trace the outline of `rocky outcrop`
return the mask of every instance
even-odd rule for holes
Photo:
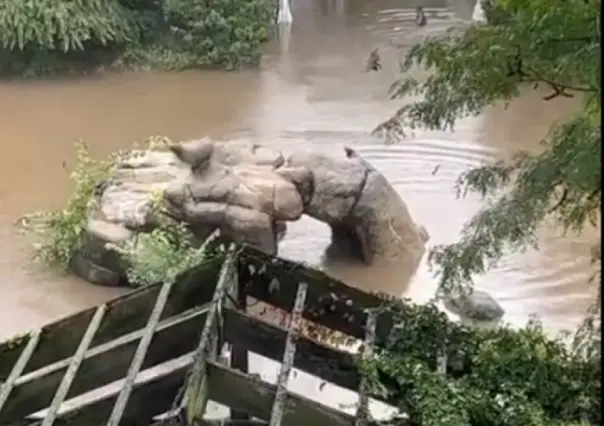
[[[497,321],[503,317],[504,311],[494,298],[484,291],[474,289],[469,294],[451,295],[443,296],[443,304],[449,311],[463,318],[478,321]]]
[[[137,151],[118,164],[113,179],[99,187],[97,209],[90,218],[86,240],[83,248],[74,261],[74,270],[87,279],[102,284],[123,283],[123,274],[114,255],[102,252],[105,242],[118,243],[155,227],[160,219],[153,207],[153,198],[162,193],[167,204],[163,214],[187,223],[197,237],[203,239],[218,228],[223,236],[236,242],[246,242],[272,254],[276,253],[279,239],[285,234],[287,221],[294,221],[307,214],[331,226],[333,243],[357,245],[364,261],[371,264],[378,258],[395,258],[399,256],[422,256],[427,235],[424,229],[413,222],[405,204],[383,176],[351,149],[345,148],[339,157],[304,151],[293,153],[286,158],[283,154],[258,145],[234,143],[213,143],[207,139],[171,145],[166,151]],[[112,270],[114,275],[112,279],[107,278]],[[93,274],[89,268],[96,268]]]

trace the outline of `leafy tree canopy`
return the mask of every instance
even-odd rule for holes
[[[583,107],[564,121],[554,123],[539,153],[519,152],[510,160],[492,163],[464,172],[457,181],[458,195],[474,192],[485,198],[485,207],[464,226],[459,242],[435,247],[430,254],[430,262],[437,267],[440,292],[470,290],[473,276],[496,264],[505,252],[537,245],[537,229],[545,222],[554,221],[564,233],[578,233],[599,223],[601,197],[600,0],[492,0],[484,5],[487,23],[453,29],[443,36],[429,38],[407,51],[402,63],[403,77],[392,86],[392,98],[420,97],[405,103],[392,118],[376,128],[392,140],[405,136],[406,129],[452,130],[457,119],[480,114],[488,105],[511,100],[529,88],[551,89],[544,102],[559,97],[578,97]],[[396,325],[383,346],[360,364],[374,391],[390,397],[407,417],[389,422],[393,425],[417,426],[529,425],[536,426],[601,424],[600,341],[600,292],[570,350],[560,341],[549,340],[536,322],[518,330],[499,327],[488,331],[451,323],[434,306],[414,307],[399,301],[389,305]],[[409,71],[416,66],[427,68],[429,76],[422,80],[411,77]],[[600,245],[592,252],[599,276]]]
[[[376,128],[391,138],[404,137],[406,129],[422,127],[431,130],[452,130],[456,119],[480,114],[484,108],[497,102],[508,102],[530,87],[552,89],[543,102],[559,97],[575,97],[582,100],[582,109],[566,120],[554,124],[539,153],[518,152],[511,161],[500,161],[469,170],[459,177],[456,188],[461,196],[471,191],[485,197],[486,207],[467,223],[458,243],[438,246],[430,252],[430,261],[438,267],[440,289],[446,291],[467,289],[474,274],[482,273],[495,264],[507,250],[518,250],[537,244],[536,231],[546,220],[554,220],[564,232],[580,233],[586,227],[599,225],[601,194],[601,149],[600,0],[493,0],[485,4],[487,23],[452,29],[445,35],[427,39],[407,52],[402,63],[403,77],[392,86],[392,98],[421,95],[420,101],[407,103],[389,120]],[[416,65],[429,69],[430,75],[422,80],[410,77],[407,72]],[[599,276],[599,245],[593,252]]]

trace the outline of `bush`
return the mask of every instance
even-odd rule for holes
[[[199,265],[205,261],[217,255],[219,250],[214,243],[218,236],[217,232],[213,234],[200,245],[196,239],[185,224],[174,222],[166,222],[160,227],[155,229],[148,233],[140,233],[136,239],[129,240],[120,245],[112,247],[129,266],[127,270],[128,282],[134,286],[142,286],[161,282],[164,283],[168,282],[173,283],[183,273]],[[219,249],[224,250],[223,245]]]
[[[38,212],[25,216],[21,221],[21,225],[27,230],[34,232],[40,239],[35,248],[35,257],[49,267],[68,270],[72,257],[81,247],[88,220],[96,205],[97,192],[111,177],[117,162],[133,154],[129,151],[121,151],[102,160],[96,160],[90,157],[86,144],[79,140],[76,145],[76,164],[70,176],[74,186],[73,191],[64,208],[50,212]],[[141,233],[136,238],[108,248],[115,250],[128,268],[126,272],[130,285],[137,286],[172,281],[181,273],[198,265],[205,260],[218,254],[224,248],[214,243],[218,235],[213,235],[202,243],[197,240],[185,224],[163,218],[157,228],[148,233]],[[170,142],[166,137],[151,137],[139,148],[154,150],[164,150]],[[163,193],[158,192],[153,200],[154,208],[163,209]]]
[[[65,69],[67,63],[83,63],[89,60],[96,62],[116,54],[137,37],[136,29],[126,10],[117,1],[97,0],[39,0],[31,2],[19,0],[7,0],[0,3],[0,40],[1,54],[0,71],[5,74],[23,73],[28,74],[39,72]]]
[[[0,3],[0,73],[7,75],[35,76],[60,72],[79,71],[94,71],[105,68],[147,68],[180,69],[195,67],[221,66],[229,69],[258,64],[263,43],[267,40],[270,26],[275,15],[275,0],[210,0],[202,2],[195,0],[42,0],[32,2],[8,0]]]
[[[21,225],[27,230],[32,231],[40,237],[40,241],[36,246],[35,254],[36,258],[51,266],[66,270],[73,255],[79,249],[89,215],[95,205],[95,192],[101,183],[110,178],[116,161],[124,153],[120,153],[104,160],[95,160],[90,157],[86,144],[79,140],[76,144],[76,164],[70,176],[74,186],[73,191],[64,208],[53,212],[38,212],[25,216],[21,221]]]
[[[533,319],[525,328],[518,330],[502,327],[491,329],[480,329],[452,323],[434,305],[418,306],[405,301],[389,301],[382,309],[393,316],[395,326],[383,347],[370,358],[361,361],[361,370],[370,380],[374,392],[389,396],[409,418],[393,421],[391,425],[454,426],[521,426],[538,426],[582,424],[601,424],[600,351],[573,351],[560,340],[552,340],[546,337],[539,322]],[[446,354],[446,370],[438,370],[438,358]]]
[[[232,68],[258,64],[261,56],[261,45],[268,39],[269,31],[269,24],[276,15],[275,1],[271,0],[213,0],[202,2],[195,0],[166,0],[166,22],[172,28],[179,50],[193,53],[197,58],[198,65],[218,65],[228,68]]]

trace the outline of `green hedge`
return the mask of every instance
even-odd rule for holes
[[[538,321],[531,321],[525,328],[517,330],[505,327],[482,329],[453,323],[434,306],[420,306],[404,301],[390,301],[383,308],[393,316],[395,327],[382,347],[374,356],[361,362],[361,369],[372,385],[373,391],[395,401],[401,410],[407,413],[410,418],[389,423],[398,426],[549,426],[558,425],[601,424],[601,368],[598,336],[592,342],[591,350],[574,351],[560,341],[547,338]],[[446,354],[446,372],[437,372],[438,359]]]
[[[0,73],[7,75],[36,75],[56,72],[96,70],[102,67],[146,67],[176,69],[195,67],[220,67],[233,68],[258,65],[262,46],[267,39],[275,14],[275,0],[38,0],[34,1],[6,0],[0,3]]]

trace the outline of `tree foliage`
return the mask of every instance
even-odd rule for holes
[[[537,229],[545,223],[555,223],[563,233],[580,233],[587,227],[599,225],[601,195],[600,0],[489,0],[485,5],[486,23],[451,29],[446,35],[428,38],[408,51],[402,62],[403,77],[392,86],[392,98],[420,97],[404,104],[392,118],[376,128],[392,141],[405,136],[408,129],[453,130],[456,119],[478,115],[489,105],[513,100],[524,90],[548,88],[551,93],[544,97],[544,103],[558,97],[578,97],[583,108],[568,118],[553,125],[548,135],[544,135],[540,152],[519,151],[510,161],[499,161],[466,171],[457,180],[458,196],[474,192],[485,198],[485,207],[465,225],[458,243],[436,246],[429,254],[430,263],[437,268],[440,292],[471,291],[472,278],[495,265],[507,251],[538,245]],[[503,327],[483,330],[452,323],[433,306],[420,307],[398,301],[386,304],[396,325],[383,348],[362,363],[364,375],[372,380],[374,391],[386,393],[408,417],[390,423],[396,425],[560,425],[601,424],[600,291],[571,347],[546,338],[539,324],[534,321],[519,331]],[[422,80],[411,77],[409,71],[418,65],[430,71],[428,77]],[[438,356],[446,353],[447,371],[436,372]],[[597,278],[600,268],[600,245],[592,251]]]
[[[267,40],[269,27],[274,16],[275,1],[271,0],[59,0],[7,0],[0,3],[0,72],[6,75],[38,75],[44,73],[87,70],[96,70],[100,67],[148,67],[170,69],[215,66],[231,68],[258,64],[262,44]]]
[[[60,50],[64,52],[75,50],[84,50],[86,43],[96,40],[102,44],[117,43],[126,43],[132,36],[125,11],[119,3],[100,0],[86,1],[82,0],[66,1],[39,0],[35,1],[5,1],[0,4],[0,23],[3,29],[0,33],[0,43],[3,48],[11,50],[15,49],[24,50],[33,48],[51,50]]]
[[[462,196],[469,192],[481,194],[487,206],[467,223],[458,243],[438,246],[430,253],[430,261],[438,267],[440,288],[446,291],[467,289],[474,274],[482,273],[495,264],[507,250],[520,250],[537,243],[537,229],[547,221],[554,221],[564,232],[581,233],[586,227],[599,225],[601,194],[601,169],[600,0],[492,0],[485,5],[488,23],[450,30],[446,35],[429,38],[408,50],[402,63],[403,77],[392,86],[393,99],[421,95],[421,100],[404,104],[392,118],[375,129],[392,138],[404,136],[407,129],[421,127],[433,130],[453,130],[455,121],[464,117],[478,115],[488,106],[498,102],[508,102],[527,89],[549,88],[552,93],[544,97],[544,102],[560,97],[576,97],[582,101],[582,109],[564,121],[554,123],[549,134],[544,136],[541,153],[518,152],[511,161],[500,161],[469,170],[460,176],[457,183],[458,194]],[[415,65],[429,69],[430,75],[422,81],[407,74]]]
[[[261,57],[261,52],[258,47],[258,43],[262,43],[267,40],[269,35],[267,23],[274,19],[276,2],[258,1],[215,0],[206,2],[195,0],[166,0],[166,19],[168,23],[174,30],[174,34],[177,38],[180,49],[196,54],[204,62],[210,65],[214,64],[230,68],[248,65],[257,65]]]

